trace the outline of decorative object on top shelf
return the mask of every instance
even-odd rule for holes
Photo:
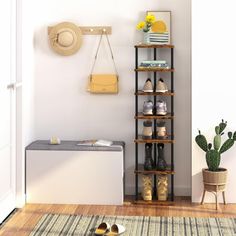
[[[149,32],[152,26],[156,20],[155,16],[151,14],[147,14],[145,18],[145,21],[142,21],[137,24],[136,28],[139,30],[141,30],[145,33]]]
[[[151,201],[152,199],[152,176],[150,175],[142,175],[142,196],[143,200],[147,201]]]
[[[170,44],[171,42],[171,12],[169,11],[148,11],[147,14],[148,17],[150,15],[155,17],[155,22],[153,22],[147,37],[149,38],[147,39],[149,44],[154,44],[161,45]]]
[[[165,160],[164,151],[164,144],[162,143],[158,143],[157,145],[158,153],[158,157],[157,168],[155,169],[162,171],[166,170],[167,168],[167,164]]]
[[[148,78],[145,83],[143,87],[143,90],[141,91],[146,92],[153,92],[153,87],[152,82],[150,78]]]
[[[152,158],[152,145],[153,147],[152,143],[149,143],[145,144],[145,157],[144,166],[144,170],[153,170],[154,166],[154,162]]]
[[[142,30],[144,34],[143,42],[144,44],[148,44],[149,42],[149,33],[148,33],[150,30],[152,26],[156,20],[155,16],[150,14],[148,14],[147,16],[146,14],[145,21],[142,21],[138,23],[136,27],[138,30]]]
[[[146,44],[152,44],[161,45],[170,44],[170,39],[171,19],[171,12],[169,11],[148,11],[146,15],[145,20],[138,23],[137,28],[138,30],[142,30],[144,33],[143,43]]]
[[[158,200],[161,201],[167,201],[168,195],[168,176],[166,175],[158,175],[157,188],[157,192]]]
[[[221,138],[224,133],[224,131],[227,126],[227,121],[222,120],[222,121],[219,125],[215,127],[215,132],[216,134],[213,141],[213,150],[212,147],[212,143],[208,143],[205,136],[201,134],[201,132],[199,129],[199,134],[196,136],[195,140],[198,145],[206,154],[206,161],[208,168],[202,170],[203,173],[204,191],[202,199],[202,205],[204,202],[205,192],[208,191],[215,193],[216,199],[216,210],[218,207],[217,200],[217,196],[218,192],[222,192],[224,201],[225,204],[225,192],[227,176],[227,169],[223,168],[220,168],[221,154],[228,150],[233,146],[236,139],[236,131],[233,133],[228,131],[228,139],[221,145]]]

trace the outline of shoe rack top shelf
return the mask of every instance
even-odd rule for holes
[[[167,115],[144,115],[144,114],[140,112],[136,117],[135,115],[135,119],[172,119],[175,117],[170,114],[172,113],[168,113]]]
[[[139,44],[134,46],[136,47],[134,48],[174,48],[174,45],[170,45],[164,44],[166,45],[160,45],[146,44]]]
[[[136,69],[135,70],[135,71],[140,72],[174,72],[174,69],[169,68],[171,69],[161,68],[155,67],[151,68],[139,67]]]
[[[171,175],[176,173],[170,169],[172,168],[169,166],[168,165],[167,170],[163,171],[152,169],[154,170],[144,170],[144,166],[143,164],[139,164],[138,167],[138,169],[134,171],[134,173],[141,174],[148,174],[152,175],[150,174],[159,175],[157,174],[162,175]]]
[[[156,138],[152,139],[143,139],[141,134],[138,138],[139,139],[135,139],[134,142],[137,143],[174,143],[174,140],[170,139],[154,139]]]
[[[134,94],[137,95],[143,95],[147,96],[145,95],[156,96],[174,96],[174,92],[170,91],[162,93],[163,92],[144,92],[141,90],[140,90],[136,93]]]

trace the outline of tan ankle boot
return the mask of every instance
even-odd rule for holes
[[[157,192],[158,200],[162,201],[166,201],[168,197],[168,176],[166,175],[158,175],[157,188]]]
[[[142,196],[145,201],[149,201],[152,200],[152,176],[150,175],[143,175],[142,178]]]

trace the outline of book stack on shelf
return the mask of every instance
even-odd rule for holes
[[[155,68],[170,69],[170,68],[166,60],[145,60],[141,62],[139,68]]]

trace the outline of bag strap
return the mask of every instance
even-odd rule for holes
[[[117,76],[118,76],[118,73],[114,58],[113,52],[111,46],[108,36],[105,30],[105,36],[108,44],[112,59],[114,68],[115,71]],[[103,30],[102,33],[101,33],[98,45],[95,56],[94,62],[91,70],[91,75],[94,70],[95,65],[97,60],[98,53],[100,48],[101,43],[104,32]]]

